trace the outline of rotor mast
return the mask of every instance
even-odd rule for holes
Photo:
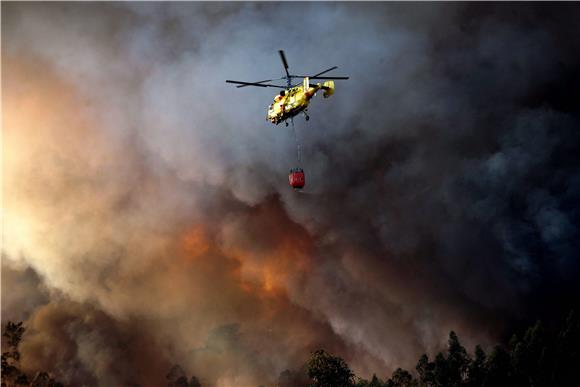
[[[286,74],[286,77],[284,77],[287,81],[287,87],[289,88],[292,86],[291,83],[292,76],[289,73],[288,68],[288,64],[286,59],[285,54],[283,50],[279,50],[279,54]]]

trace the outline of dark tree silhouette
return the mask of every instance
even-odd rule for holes
[[[454,331],[451,331],[449,336],[448,345],[447,368],[448,378],[448,382],[447,386],[452,387],[458,387],[462,385],[464,379],[466,379],[468,367],[471,361],[464,347],[460,343],[458,337]]]
[[[168,381],[168,387],[201,387],[201,384],[197,378],[198,377],[192,376],[188,383],[187,374],[180,365],[174,365],[170,370],[166,377]]]
[[[510,356],[504,347],[497,345],[489,357],[486,365],[487,373],[485,380],[483,382],[483,386],[488,387],[504,387],[512,386],[511,369]]]
[[[383,382],[375,375],[377,374],[373,374],[373,376],[371,380],[368,385],[368,387],[383,387]]]
[[[427,355],[423,354],[420,358],[418,363],[416,367],[416,371],[418,372],[420,385],[430,387],[435,385],[434,364],[430,362]]]
[[[417,377],[410,372],[398,367],[384,383],[375,373],[370,381],[360,378],[355,382],[355,376],[345,361],[322,350],[315,351],[301,369],[297,371],[288,370],[281,372],[278,381],[278,387],[546,387],[570,387],[579,385],[576,368],[580,362],[580,322],[574,311],[570,313],[559,331],[547,331],[540,321],[519,335],[514,334],[508,346],[496,345],[488,357],[480,345],[476,345],[472,359],[453,330],[449,335],[448,346],[446,352],[439,352],[431,362],[425,353],[420,358],[415,368]],[[35,373],[33,377],[21,371],[19,346],[25,332],[25,328],[22,323],[7,322],[2,333],[2,387],[26,386],[31,387],[63,387],[48,372],[40,371]],[[189,378],[181,366],[175,364],[166,375],[168,387],[201,387],[200,381],[194,376]]]
[[[1,387],[23,386],[38,387],[62,387],[63,385],[54,379],[46,372],[37,372],[31,382],[28,376],[19,369],[21,356],[18,348],[24,334],[25,330],[22,322],[15,323],[8,321],[3,331],[2,335],[4,339],[2,343],[3,349],[1,360]]]
[[[201,383],[200,382],[197,378],[196,376],[192,376],[189,382],[189,387],[201,387]]]
[[[342,358],[330,355],[323,350],[316,350],[311,356],[307,363],[308,375],[316,387],[349,387],[354,385],[354,374]]]
[[[465,383],[467,387],[478,387],[482,385],[486,377],[487,372],[486,365],[486,355],[484,351],[480,345],[476,345],[474,353],[475,357],[469,364],[467,374],[467,379]]]
[[[438,387],[446,387],[450,382],[450,376],[447,361],[444,354],[440,351],[436,356],[434,362],[434,370],[433,372],[435,384],[434,385]]]
[[[359,380],[355,383],[354,387],[382,387],[386,386],[386,381],[384,384],[381,380],[381,379],[376,376],[376,374],[373,374],[373,377],[372,377],[370,382],[364,379],[360,378],[357,379]]]
[[[550,380],[552,385],[566,387],[576,386],[578,382],[577,368],[580,363],[580,322],[577,316],[573,310],[568,316],[563,327],[557,336],[556,341],[553,362],[552,360],[553,369]]]
[[[393,374],[382,386],[393,387],[397,386],[440,387],[567,387],[580,385],[575,370],[580,361],[580,322],[575,313],[571,312],[560,330],[551,334],[547,332],[540,321],[522,333],[521,340],[514,334],[507,347],[496,345],[488,357],[480,345],[476,345],[472,359],[461,344],[458,337],[454,332],[450,332],[447,351],[438,353],[432,362],[425,353],[421,356],[415,368],[417,380],[410,373],[399,368]],[[375,380],[381,387],[380,380],[373,377],[371,382],[359,378],[356,387],[369,387]]]
[[[385,384],[386,387],[414,387],[418,386],[418,381],[407,371],[401,368],[397,368],[393,373],[391,377]]]
[[[516,335],[510,342],[511,350],[512,372],[512,377],[514,385],[519,387],[547,385],[546,375],[542,372],[547,365],[546,362],[547,349],[545,343],[544,330],[542,324],[538,321],[535,325],[527,330],[522,340],[518,341]]]

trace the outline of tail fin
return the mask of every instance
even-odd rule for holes
[[[322,89],[325,90],[322,97],[327,98],[334,94],[335,87],[334,85],[334,81],[330,80],[323,83]]]

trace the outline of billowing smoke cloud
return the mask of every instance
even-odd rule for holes
[[[241,386],[275,382],[281,370],[299,367],[312,349],[323,347],[345,358],[359,375],[386,374],[395,366],[412,367],[420,352],[439,350],[451,328],[469,345],[497,341],[509,326],[577,303],[580,155],[578,6],[422,4],[96,3],[28,4],[2,3],[2,48],[4,132],[4,200],[3,319],[27,319],[28,331],[21,346],[26,370],[49,369],[64,382],[75,385],[160,385],[172,364],[178,363],[205,383]],[[305,194],[293,193],[287,185],[286,172],[296,164],[292,132],[265,122],[265,109],[272,97],[270,89],[234,89],[224,79],[258,80],[283,74],[276,50],[285,48],[292,73],[312,73],[334,65],[351,80],[338,83],[336,95],[325,101],[313,100],[309,124],[296,119],[308,184]]]

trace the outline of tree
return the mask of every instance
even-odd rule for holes
[[[383,387],[383,382],[375,375],[377,374],[373,374],[373,376],[371,380],[368,385],[368,387]]]
[[[7,351],[2,353],[2,375],[11,375],[16,373],[16,367],[20,359],[20,355],[18,347],[24,333],[25,329],[22,325],[22,322],[14,323],[8,320],[2,335],[5,339],[4,341]]]
[[[551,380],[551,385],[565,387],[578,385],[577,368],[580,363],[580,322],[575,312],[571,310],[563,327],[557,336],[554,353],[553,367],[554,371]]]
[[[2,383],[7,386],[20,385],[27,385],[29,384],[27,376],[19,370],[20,353],[18,349],[19,344],[25,331],[25,329],[22,322],[15,323],[8,321],[3,331],[2,336],[6,339],[2,342],[5,347],[6,351],[3,350],[1,357],[1,363]]]
[[[198,377],[192,376],[189,382],[189,386],[187,387],[201,387],[201,383],[200,382],[197,378]]]
[[[15,323],[8,321],[4,330],[2,336],[6,338],[6,343],[11,350],[16,351],[19,344],[26,329],[23,326],[23,322]]]
[[[434,364],[430,362],[427,355],[423,354],[420,358],[416,367],[416,369],[419,375],[419,382],[421,386],[430,387],[435,385],[434,370]]]
[[[180,365],[174,365],[166,376],[168,380],[168,387],[187,387],[187,377],[185,372]]]
[[[540,372],[544,358],[545,350],[542,324],[538,321],[535,325],[527,330],[522,340],[516,343],[512,350],[511,354],[514,382],[515,386],[539,386],[541,377]]]
[[[501,346],[497,344],[488,359],[486,364],[487,372],[483,387],[508,387],[512,386],[511,379],[511,373],[510,354]]]
[[[201,387],[201,384],[198,379],[193,375],[188,383],[188,381],[186,373],[180,365],[174,365],[170,370],[166,377],[168,381],[168,387]]]
[[[357,378],[357,379],[353,386],[356,387],[369,387],[369,381],[365,379],[358,377]]]
[[[478,387],[483,385],[486,375],[486,355],[480,345],[476,345],[474,353],[475,357],[468,367],[466,385],[469,387]]]
[[[360,378],[359,377],[357,381],[354,385],[354,387],[383,387],[384,385],[382,381],[375,375],[377,374],[373,374],[373,376],[370,382],[367,380]]]
[[[20,386],[41,387],[62,387],[62,384],[53,379],[47,372],[37,372],[30,383],[28,376],[19,369],[21,356],[18,348],[23,336],[25,332],[25,328],[22,322],[15,323],[8,321],[3,331],[2,335],[5,339],[2,343],[6,350],[2,352],[1,363],[2,387]]]
[[[62,383],[57,382],[52,378],[50,376],[47,372],[37,372],[35,376],[30,384],[30,387],[63,387]]]
[[[418,386],[418,383],[409,372],[401,368],[397,368],[393,373],[390,379],[386,383],[386,387],[413,387]]]
[[[443,353],[439,352],[436,356],[434,362],[433,376],[434,378],[434,386],[441,387],[448,387],[450,380],[449,373],[447,361]]]
[[[323,350],[316,350],[311,356],[307,363],[308,377],[314,382],[314,386],[321,387],[349,387],[354,385],[354,374],[342,358],[333,356],[327,353]]]
[[[446,360],[448,376],[448,382],[447,386],[452,387],[459,387],[467,375],[467,371],[470,360],[464,347],[460,343],[458,337],[453,330],[451,331],[449,336],[448,345],[448,355]]]

